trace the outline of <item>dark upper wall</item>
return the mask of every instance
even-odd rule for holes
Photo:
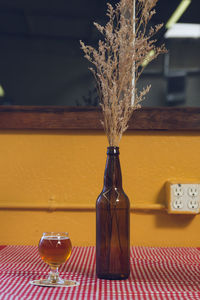
[[[105,24],[106,1],[88,0],[64,1],[32,1],[28,2],[23,0],[12,1],[0,0],[0,81],[5,91],[4,102],[13,104],[28,105],[69,105],[84,104],[84,98],[88,99],[92,98],[92,102],[96,102],[96,95],[92,76],[88,70],[88,63],[83,57],[79,44],[80,39],[94,44],[100,37],[92,24],[94,20]],[[200,69],[200,61],[199,56],[200,44],[199,40],[171,40],[167,46],[170,56],[170,72],[174,70],[183,70]],[[163,73],[163,56],[148,66],[145,73],[157,71],[157,74],[145,75],[140,79],[139,88],[151,82],[152,88],[143,105],[148,106],[155,106],[166,105],[166,89],[167,81]],[[200,75],[187,73],[186,80],[186,105],[199,105],[200,83]],[[160,1],[156,17],[156,22],[167,19],[169,14],[163,14],[165,10]],[[174,6],[177,1],[172,1]]]

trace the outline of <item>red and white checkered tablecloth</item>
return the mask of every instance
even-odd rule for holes
[[[37,247],[33,246],[0,246],[0,299],[7,300],[61,300],[65,299],[70,300],[86,300],[93,299],[97,300],[112,299],[116,300],[127,299],[168,299],[172,300],[183,299],[189,300],[194,299],[200,300],[200,251],[195,248],[158,248],[136,247],[131,247],[131,274],[128,280],[117,281],[101,280],[97,279],[95,273],[95,247],[74,247],[69,261],[60,268],[60,276],[78,281],[80,285],[76,287],[61,288],[56,287],[52,288],[34,286],[28,283],[31,280],[38,279],[48,274],[49,268],[39,257]]]

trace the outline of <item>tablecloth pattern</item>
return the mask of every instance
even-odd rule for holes
[[[187,300],[194,299],[200,300],[200,251],[196,248],[162,248],[140,247],[131,247],[131,272],[129,280],[114,281],[97,279],[95,273],[95,247],[74,247],[70,258],[68,262],[61,266],[60,271],[61,277],[78,281],[80,285],[76,287],[60,288],[53,288],[33,286],[28,283],[31,280],[42,278],[48,274],[49,268],[40,258],[36,246],[0,246],[0,299],[7,300],[83,300],[93,299],[97,300],[112,299],[116,300],[129,299],[160,299],[168,299],[172,300],[183,299]]]

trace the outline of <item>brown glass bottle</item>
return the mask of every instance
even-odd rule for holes
[[[130,207],[129,200],[122,188],[122,180],[119,156],[119,147],[108,147],[107,152],[107,158],[104,179],[104,184],[103,189],[96,202],[96,273],[98,278],[107,279],[125,279],[129,277],[130,271]]]

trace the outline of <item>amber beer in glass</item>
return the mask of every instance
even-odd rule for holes
[[[68,233],[56,232],[44,232],[39,242],[38,249],[42,260],[50,266],[51,270],[47,279],[42,279],[41,278],[40,283],[44,285],[52,284],[59,285],[66,284],[66,281],[60,278],[59,275],[58,270],[59,266],[68,260],[71,254],[72,248],[72,246]]]
[[[53,236],[47,234],[42,237],[39,243],[39,252],[42,259],[45,262],[51,266],[56,267],[58,267],[66,261],[70,256],[72,248],[71,242],[68,236],[57,235]]]

